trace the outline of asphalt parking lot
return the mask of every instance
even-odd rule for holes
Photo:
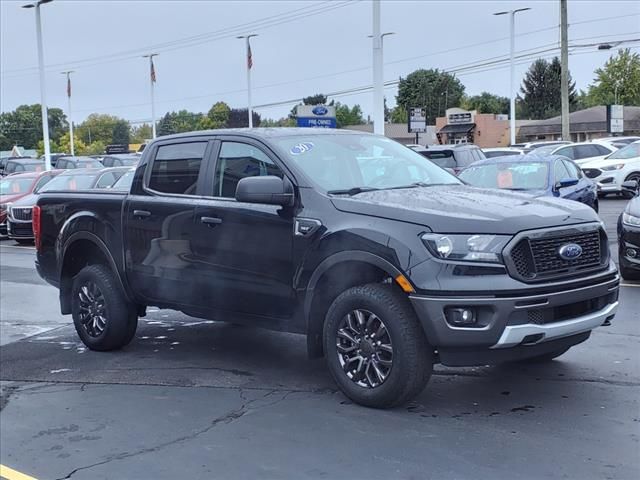
[[[0,245],[0,464],[39,479],[162,479],[169,478],[278,479],[282,478],[373,479],[501,479],[575,478],[580,479],[640,479],[640,284],[625,282],[621,288],[620,308],[612,326],[595,330],[591,339],[548,365],[512,365],[459,369],[438,367],[426,390],[412,403],[396,410],[378,411],[354,405],[338,392],[321,360],[307,360],[304,337],[190,318],[180,313],[153,309],[140,323],[136,338],[123,352],[99,353],[86,350],[77,338],[69,317],[59,315],[56,290],[42,282],[33,268],[34,250],[3,241]],[[601,216],[607,227],[613,251],[617,257],[615,223],[626,202],[619,199],[601,200]]]

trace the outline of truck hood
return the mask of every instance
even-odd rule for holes
[[[495,189],[484,189],[461,185],[439,186],[365,192],[351,197],[333,197],[332,201],[335,207],[340,211],[377,217],[423,225],[436,232],[445,233],[476,233],[513,234],[525,230],[590,222],[599,221],[597,214],[589,207],[578,202],[548,197],[536,197],[527,194]]]

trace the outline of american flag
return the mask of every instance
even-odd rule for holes
[[[67,76],[67,95],[70,99],[71,95],[71,83],[70,78],[71,77]]]
[[[252,57],[251,47],[249,43],[248,42],[247,57],[247,65],[248,69],[251,69],[253,64]]]
[[[156,74],[153,60],[151,57],[150,64],[150,71],[151,81],[154,83],[156,83]]]

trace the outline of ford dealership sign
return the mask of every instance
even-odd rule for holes
[[[296,110],[297,124],[299,127],[336,128],[335,106],[315,105],[299,105]]]

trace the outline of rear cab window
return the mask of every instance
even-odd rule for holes
[[[198,181],[202,167],[208,141],[196,141],[162,145],[158,146],[151,167],[147,187],[154,192],[181,195],[196,195]]]

